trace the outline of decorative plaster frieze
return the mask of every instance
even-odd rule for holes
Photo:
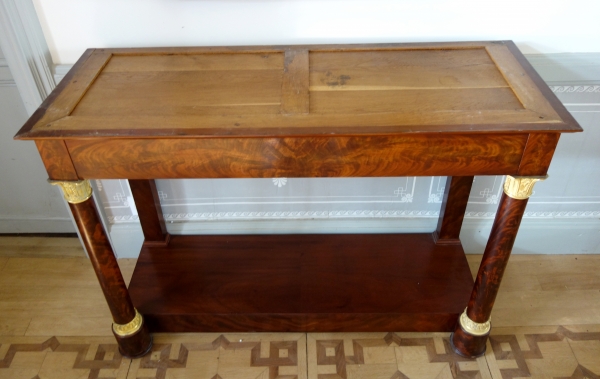
[[[600,93],[600,85],[572,85],[570,86],[567,85],[563,86],[550,86],[550,89],[555,93]]]
[[[219,220],[224,221],[247,220],[298,220],[321,219],[340,219],[344,218],[353,219],[405,218],[439,218],[439,212],[427,210],[399,211],[365,210],[343,210],[339,211],[301,211],[279,212],[217,212],[185,213],[163,214],[166,223],[174,222],[195,221],[212,221]],[[553,212],[525,212],[524,218],[546,218],[561,219],[584,218],[600,218],[600,211],[557,211]],[[139,221],[138,215],[128,215],[126,216],[112,216],[108,217],[110,224],[135,223]],[[495,212],[466,212],[465,218],[472,219],[491,219],[495,218]]]

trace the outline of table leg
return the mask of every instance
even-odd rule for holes
[[[129,183],[135,203],[145,240],[143,244],[150,245],[168,245],[171,236],[167,233],[156,185],[154,180],[131,180],[130,178]]]
[[[133,306],[131,299],[115,257],[99,218],[95,204],[92,197],[92,190],[88,180],[81,181],[50,181],[61,187],[72,212],[86,248],[90,257],[91,262],[107,302],[113,318],[113,333],[117,340],[121,354],[131,358],[145,355],[150,349],[152,345],[152,339],[142,317]]]
[[[437,244],[460,244],[459,236],[463,221],[473,181],[474,176],[449,176],[447,180],[437,228],[433,235]]]
[[[495,300],[524,212],[528,199],[531,195],[534,183],[544,178],[538,177],[517,177],[507,176],[504,186],[504,192],[501,198],[500,203],[474,285],[470,300],[467,307],[460,317],[451,338],[452,346],[458,354],[468,357],[477,357],[485,354],[486,344],[491,328],[490,317]]]

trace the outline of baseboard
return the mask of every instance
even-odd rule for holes
[[[169,232],[173,234],[283,234],[338,233],[342,234],[359,233],[383,233],[408,232],[415,233],[432,231],[438,222],[436,218],[408,218],[402,219],[356,220],[300,220],[207,222],[188,222],[168,225]],[[600,254],[600,220],[592,218],[588,219],[532,219],[523,220],[513,251],[514,254]],[[110,225],[111,240],[119,258],[137,258],[143,240],[140,224],[128,223]],[[463,246],[467,254],[482,254],[492,226],[493,219],[467,219],[464,223],[461,235]]]
[[[38,231],[42,230],[46,233],[73,233],[73,224],[70,218],[32,218],[16,217],[0,216],[0,234],[17,233],[27,233],[31,231]]]

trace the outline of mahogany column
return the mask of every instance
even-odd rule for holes
[[[458,354],[468,357],[477,357],[485,354],[486,344],[491,328],[490,316],[505,268],[508,262],[526,206],[528,199],[531,195],[534,183],[544,178],[538,177],[517,177],[507,176],[499,206],[478,272],[467,308],[460,317],[451,338],[452,346]]]
[[[474,176],[449,176],[446,183],[444,193],[438,224],[433,236],[437,244],[460,244],[459,236],[463,221],[473,181]]]
[[[167,246],[171,236],[167,233],[156,185],[154,180],[131,180],[130,178],[129,183],[136,207],[144,236],[144,244],[156,246],[158,245]]]
[[[69,204],[89,256],[113,318],[113,333],[117,340],[121,354],[131,358],[142,356],[149,352],[152,345],[152,339],[142,317],[133,306],[131,299],[115,257],[99,218],[95,204],[92,197],[92,190],[88,180],[81,181],[51,181],[52,184],[59,185],[63,190],[65,197]]]

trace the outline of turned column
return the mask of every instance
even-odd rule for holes
[[[92,189],[88,180],[80,181],[50,181],[51,184],[60,186],[68,203],[90,258],[93,267],[105,297],[114,321],[112,329],[118,343],[121,354],[131,358],[143,356],[149,351],[152,345],[152,339],[142,317],[133,306],[131,299],[115,257],[105,232],[100,221],[95,204],[92,197]]]
[[[467,307],[460,317],[451,338],[451,342],[454,349],[460,355],[474,358],[484,354],[488,337],[491,329],[490,317],[495,300],[524,212],[528,199],[532,194],[534,183],[546,177],[517,177],[507,176],[504,186],[504,190],[479,269],[475,281],[472,293]]]

